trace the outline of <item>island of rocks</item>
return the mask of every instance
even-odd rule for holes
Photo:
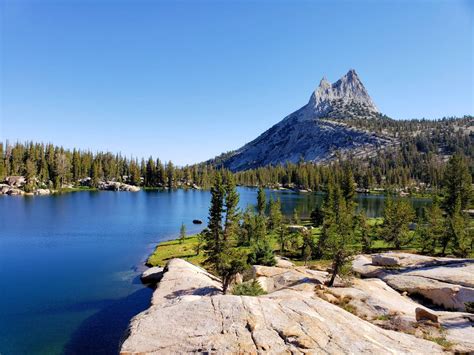
[[[279,259],[276,267],[254,266],[250,278],[258,281],[267,294],[258,297],[230,295],[223,295],[221,281],[202,269],[181,259],[171,259],[164,269],[154,268],[147,270],[143,276],[144,282],[158,282],[149,308],[132,319],[120,348],[121,354],[206,353],[319,353],[435,354],[449,352],[469,353],[474,351],[474,316],[471,312],[474,299],[474,259],[435,258],[402,253],[387,253],[374,255],[361,255],[353,260],[353,271],[361,277],[337,281],[335,287],[326,287],[328,272],[294,265],[288,260]],[[243,282],[240,276],[236,282]]]

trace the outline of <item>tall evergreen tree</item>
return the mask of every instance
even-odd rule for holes
[[[235,183],[233,175],[230,173],[226,173],[225,196],[225,210],[224,237],[225,241],[235,237],[235,234],[237,230],[239,219],[239,211],[238,207],[239,199],[239,195],[237,192]]]
[[[389,195],[385,202],[385,206],[383,214],[382,237],[388,242],[393,244],[397,250],[402,246],[405,245],[409,242],[409,223],[415,218],[415,213],[410,203],[406,199],[401,199],[394,201]]]
[[[257,210],[258,214],[262,216],[265,215],[266,205],[266,197],[264,189],[260,186],[258,189],[257,202]]]
[[[444,189],[445,197],[443,206],[444,208],[450,216],[454,215],[456,207],[456,203],[460,203],[460,211],[464,210],[470,207],[473,193],[472,188],[472,178],[467,165],[465,158],[459,154],[455,154],[449,159],[444,176]]]

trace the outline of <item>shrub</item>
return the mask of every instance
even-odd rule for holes
[[[233,295],[257,296],[262,295],[267,293],[263,290],[258,281],[254,280],[252,281],[246,282],[239,284],[235,285],[232,291]]]

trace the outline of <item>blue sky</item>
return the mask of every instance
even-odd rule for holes
[[[296,1],[132,1],[116,0],[50,1],[0,0],[1,24],[0,139],[45,141],[65,146],[116,152],[140,157],[152,155],[181,164],[198,162],[243,145],[293,111],[304,105],[324,74],[331,82],[336,80],[351,68],[355,68],[379,109],[393,118],[433,118],[474,113],[473,34],[474,1]]]

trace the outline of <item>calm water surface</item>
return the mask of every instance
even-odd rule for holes
[[[0,354],[100,354],[117,353],[119,340],[131,317],[148,307],[152,290],[141,285],[138,279],[147,255],[158,242],[177,236],[182,222],[186,225],[188,234],[200,231],[204,227],[191,224],[194,218],[206,221],[211,193],[205,191],[142,191],[137,193],[117,192],[80,192],[54,196],[24,198],[20,197],[0,196]],[[303,217],[322,201],[323,195],[268,191],[281,199],[285,215],[291,215],[295,207]],[[358,204],[371,216],[380,216],[383,206],[383,196],[357,196]],[[256,190],[247,188],[238,188],[241,195],[241,207],[255,203]],[[428,200],[416,199],[412,202],[418,210],[428,204]]]

